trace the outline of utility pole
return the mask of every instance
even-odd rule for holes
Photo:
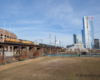
[[[13,30],[13,34],[14,32],[14,28],[11,30]],[[13,35],[13,40],[14,38],[14,34]]]
[[[5,37],[5,20],[4,22],[4,32],[3,41],[4,43]],[[6,63],[6,54],[4,54],[4,55],[5,65]],[[3,47],[3,52],[5,52],[5,47]]]
[[[55,47],[56,45],[56,35],[55,37]]]
[[[51,53],[51,34],[49,35],[50,43],[50,55]]]
[[[50,46],[51,44],[51,33],[49,36],[50,42]]]
[[[62,46],[61,41],[60,43],[61,48]]]
[[[10,24],[9,26],[9,39],[10,37]]]
[[[55,53],[56,51],[56,35],[55,37]]]
[[[4,22],[4,32],[3,41],[4,43],[5,33],[5,20]]]

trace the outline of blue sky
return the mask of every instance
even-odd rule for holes
[[[50,42],[49,36],[51,33],[51,42],[53,45],[54,43],[55,37],[56,35],[57,40],[60,40],[64,46],[71,44],[73,44],[73,33],[81,35],[81,31],[83,27],[82,22],[83,15],[84,16],[91,16],[93,17],[94,33],[94,37],[100,39],[99,34],[100,36],[100,0],[0,0],[0,28],[3,28],[4,30],[4,20],[5,22],[5,29],[10,31],[16,34],[19,39],[22,39],[34,41],[37,40],[37,42],[42,42],[38,39],[43,39],[43,42],[47,44],[49,44]]]

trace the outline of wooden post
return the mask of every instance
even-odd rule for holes
[[[27,47],[25,47],[26,52],[26,56],[28,60],[28,54]]]
[[[20,46],[20,58],[22,55],[22,46]]]
[[[20,53],[20,45],[19,47],[19,61],[21,56]]]

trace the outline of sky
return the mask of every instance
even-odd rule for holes
[[[99,34],[100,36],[100,0],[0,0],[0,28],[7,30],[16,34],[18,39],[30,40],[31,41],[36,41],[40,43],[42,42],[46,44],[50,44],[50,38],[51,40],[51,44],[54,45],[55,41],[55,37],[56,35],[56,40],[60,40],[61,41],[61,45],[65,47],[65,46],[73,44],[73,34],[76,34],[81,35],[81,31],[83,28],[82,18],[85,16],[92,16],[93,18],[94,34],[94,38],[100,39]],[[50,37],[51,34],[51,39]]]

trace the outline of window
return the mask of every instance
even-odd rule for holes
[[[5,37],[6,39],[6,34]]]
[[[0,39],[2,39],[2,33],[0,36]]]

